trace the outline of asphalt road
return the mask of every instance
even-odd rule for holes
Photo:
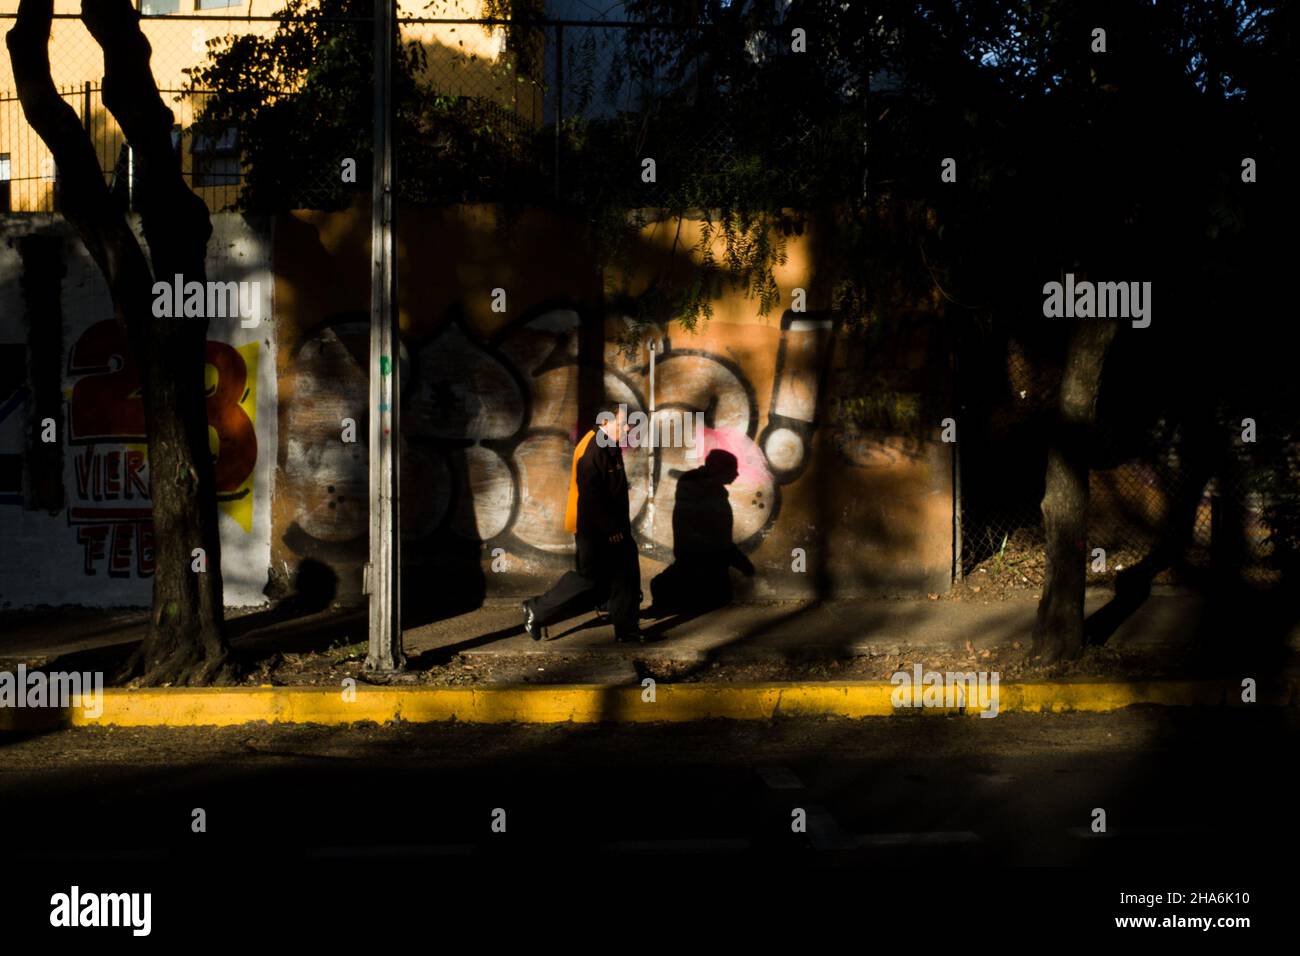
[[[80,729],[4,741],[0,748],[0,808],[6,821],[3,858],[19,868],[65,881],[77,873],[131,872],[148,884],[164,872],[202,872],[237,884],[287,874],[453,873],[536,874],[596,864],[602,873],[747,874],[826,870],[900,882],[936,875],[951,889],[1004,865],[1090,865],[1107,874],[1098,893],[1140,873],[1209,875],[1224,889],[1262,875],[1258,858],[1295,859],[1294,798],[1289,788],[1300,719],[1290,710],[1135,708],[1108,715],[1004,715],[992,720],[932,716],[673,725],[259,727],[163,730]],[[193,832],[194,809],[204,810],[207,832]],[[1097,808],[1105,811],[1106,833],[1092,830]],[[792,824],[800,810],[807,825],[799,833]]]
[[[412,725],[346,728],[263,726],[221,729],[82,729],[5,742],[0,748],[0,796],[7,814],[27,822],[5,842],[9,853],[20,855],[150,853],[184,856],[235,853],[254,843],[302,855],[537,852],[789,852],[904,861],[933,853],[1000,864],[1110,863],[1149,851],[1232,854],[1234,846],[1289,819],[1286,781],[1300,723],[1291,711],[1134,709],[1107,715],[1005,715],[993,720],[923,716],[862,721],[820,720],[644,726]],[[192,833],[192,809],[206,811],[207,833]],[[1092,833],[1094,808],[1106,810],[1106,834]],[[807,811],[806,832],[791,832],[794,809]],[[492,810],[505,810],[505,832],[493,832]],[[375,828],[357,824],[370,812],[389,818]]]

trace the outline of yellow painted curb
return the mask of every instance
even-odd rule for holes
[[[805,683],[658,684],[651,702],[640,686],[566,685],[508,687],[358,687],[349,701],[340,688],[308,687],[171,688],[131,690],[105,689],[99,714],[77,706],[61,709],[0,708],[0,730],[37,731],[73,726],[230,726],[253,722],[327,724],[460,721],[469,723],[676,722],[718,718],[738,720],[824,716],[859,718],[908,714],[956,714],[961,708],[925,707],[894,709],[894,686],[885,680]],[[1240,704],[1240,685],[1231,681],[1166,681],[1128,682],[1038,681],[1002,683],[998,689],[998,712],[1107,712],[1138,704],[1177,706]],[[1261,704],[1289,704],[1297,698],[1290,683],[1279,693],[1261,694]],[[974,716],[980,711],[973,707],[964,713]]]

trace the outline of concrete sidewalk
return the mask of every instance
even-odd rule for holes
[[[518,603],[488,605],[473,612],[405,631],[407,654],[518,655],[565,656],[577,653],[618,658],[651,656],[682,661],[801,659],[876,655],[904,647],[960,650],[969,641],[975,650],[1029,643],[1039,598],[1035,592],[989,603],[939,598],[806,602],[730,606],[695,617],[642,619],[649,643],[635,646],[615,644],[611,626],[602,624],[595,614],[587,612],[549,629],[549,639],[535,643],[522,632]],[[1204,611],[1205,600],[1191,593],[1172,592],[1153,595],[1109,640],[1110,647],[1186,645]],[[1109,592],[1090,593],[1085,609],[1090,613],[1109,601]]]
[[[544,665],[546,658],[582,659],[590,665],[573,680],[622,682],[634,660],[652,659],[679,662],[808,661],[898,654],[901,649],[939,653],[1029,646],[1037,605],[1036,592],[985,602],[945,597],[735,605],[693,617],[645,618],[641,624],[651,640],[643,645],[616,645],[611,628],[590,611],[550,628],[547,641],[533,642],[522,631],[520,605],[514,600],[493,602],[470,612],[405,630],[405,652],[416,668],[451,659],[526,658]],[[141,639],[149,618],[146,611],[97,611],[73,608],[0,613],[0,663],[42,663],[72,654],[125,648]],[[365,609],[287,617],[262,609],[229,615],[234,647],[256,658],[278,652],[319,651],[366,641]],[[1161,647],[1187,647],[1203,623],[1207,602],[1197,594],[1171,590],[1155,592],[1106,642],[1109,649],[1158,651]],[[1096,591],[1088,595],[1087,610],[1090,614],[1110,600],[1110,592]],[[1300,647],[1300,634],[1291,632],[1287,641],[1293,652]]]
[[[1173,591],[1154,594],[1115,633],[1106,646],[1133,661],[1156,661],[1156,667],[1134,673],[1104,669],[1084,677],[1016,675],[1014,661],[1027,655],[1038,601],[1032,593],[984,603],[953,597],[732,606],[687,619],[644,620],[650,643],[633,646],[614,644],[611,628],[589,612],[552,629],[549,639],[535,643],[522,633],[520,605],[504,601],[406,631],[408,673],[372,682],[362,669],[366,624],[364,609],[284,618],[269,610],[232,616],[233,647],[248,661],[294,656],[323,663],[327,672],[310,681],[292,673],[230,688],[107,689],[102,713],[90,717],[79,710],[4,710],[0,729],[37,731],[65,725],[174,726],[239,724],[254,721],[337,724],[365,721],[559,722],[745,720],[791,716],[860,718],[893,714],[893,687],[880,674],[900,665],[898,660],[960,663],[963,672],[992,654],[986,667],[1002,672],[1001,708],[1012,712],[1109,711],[1139,704],[1222,706],[1241,702],[1241,674],[1229,665],[1171,680],[1162,663],[1193,646],[1207,612],[1203,598]],[[20,662],[86,670],[89,655],[124,654],[147,626],[147,612],[111,614],[55,610],[3,616],[7,626],[0,640],[0,671]],[[1295,704],[1300,673],[1288,666],[1284,673],[1260,672],[1260,703]],[[1213,662],[1222,662],[1237,635],[1215,636]],[[1090,614],[1108,602],[1110,594],[1099,591],[1088,598]],[[646,675],[653,675],[659,691],[648,703],[644,691]],[[827,659],[847,663],[831,677],[825,675]],[[429,677],[449,668],[457,673],[451,682]],[[355,693],[340,693],[340,682],[352,677]],[[766,678],[744,676],[755,669],[780,675]],[[1286,639],[1295,661],[1296,633]],[[662,662],[683,663],[677,673]]]

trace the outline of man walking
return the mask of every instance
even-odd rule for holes
[[[628,485],[620,444],[628,425],[620,408],[620,413],[602,412],[597,416],[597,426],[582,438],[574,453],[565,518],[566,529],[576,535],[576,571],[567,572],[548,592],[523,602],[525,631],[535,640],[542,639],[544,626],[578,606],[579,599],[593,606],[606,598],[617,642],[645,641],[639,627],[640,581],[639,556],[630,528]]]

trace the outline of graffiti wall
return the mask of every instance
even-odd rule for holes
[[[436,613],[539,591],[573,561],[563,513],[572,448],[594,410],[621,407],[653,418],[660,444],[626,450],[633,520],[647,581],[680,557],[684,537],[719,528],[750,573],[733,573],[741,600],[943,589],[949,582],[952,550],[952,460],[937,435],[866,429],[837,420],[835,400],[848,376],[861,374],[833,317],[811,292],[807,309],[795,310],[791,290],[814,286],[809,248],[796,236],[777,275],[783,300],[765,316],[739,291],[718,297],[712,318],[693,332],[671,322],[632,324],[595,259],[583,226],[535,209],[500,214],[489,206],[407,211],[400,221],[401,518],[404,600]],[[208,269],[213,280],[260,283],[260,324],[245,329],[238,318],[212,321],[206,367],[211,449],[217,464],[227,602],[247,606],[302,588],[304,577],[342,601],[361,600],[367,543],[368,216],[355,211],[281,216],[270,229],[251,226],[238,216],[216,215]],[[149,469],[137,372],[114,321],[103,279],[58,217],[24,216],[0,220],[0,533],[0,604],[146,605],[154,566]],[[908,343],[883,345],[876,364],[922,399],[946,383],[947,354],[919,320]],[[666,263],[692,255],[689,222],[646,227],[621,292],[660,280]]]
[[[626,449],[634,524],[647,580],[675,559],[679,481],[696,477],[711,451],[724,452],[735,465],[719,494],[732,542],[753,564],[753,574],[736,582],[742,599],[947,588],[953,551],[950,449],[933,437],[858,430],[834,421],[832,398],[847,361],[840,331],[827,311],[793,311],[789,290],[812,284],[808,248],[796,238],[778,275],[785,303],[764,317],[741,293],[724,296],[694,333],[673,322],[636,327],[614,308],[581,227],[532,209],[500,218],[490,207],[411,211],[399,218],[402,472],[400,498],[405,591],[475,601],[537,592],[572,562],[573,541],[562,525],[571,456],[583,416],[596,406],[651,414],[670,445],[682,422],[703,418],[694,446]],[[277,573],[289,581],[303,560],[327,564],[338,576],[341,592],[359,594],[367,547],[367,217],[355,212],[287,216],[277,223],[275,256],[279,318],[280,444],[272,548]],[[948,360],[934,341],[881,357],[929,387]],[[668,228],[642,236],[647,276],[663,261]],[[342,440],[348,421],[356,422],[355,442]]]
[[[0,603],[6,606],[56,605],[125,606],[150,604],[154,559],[150,480],[139,372],[115,320],[106,285],[78,239],[58,217],[24,216],[4,219],[0,255],[0,485]],[[263,604],[270,560],[270,515],[277,439],[275,353],[269,230],[254,228],[237,215],[214,215],[208,269],[211,280],[245,282],[261,296],[259,325],[245,329],[238,316],[211,320],[205,366],[210,442],[216,463],[226,602],[233,607]]]

